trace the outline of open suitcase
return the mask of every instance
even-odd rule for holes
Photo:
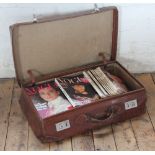
[[[15,24],[11,26],[12,42],[14,60],[17,80],[20,86],[22,91],[19,103],[29,122],[36,136],[43,142],[59,141],[72,136],[89,130],[125,120],[139,115],[145,112],[146,95],[144,87],[118,62],[116,60],[117,42],[118,20],[118,10],[114,7],[107,7],[103,8],[70,14],[54,16],[43,18],[30,22]],[[31,79],[26,72],[32,70],[31,74],[36,77],[36,81],[45,81],[49,79],[93,68],[98,66],[103,67],[110,72],[124,80],[130,91],[124,94],[106,97],[98,100],[89,104],[74,108],[74,109],[60,113],[44,119],[41,119],[33,104],[31,99],[26,93],[24,88],[31,83]],[[102,52],[104,55],[100,61],[98,54]],[[36,74],[37,71],[42,74]]]

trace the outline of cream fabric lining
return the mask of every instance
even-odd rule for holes
[[[109,10],[110,11],[101,12],[96,14],[86,15],[74,18],[69,18],[64,20],[60,20],[48,22],[29,24],[22,24],[16,25],[13,29],[13,42],[15,58],[16,62],[15,61],[18,76],[20,80],[28,79],[27,70],[30,69],[35,69],[39,71],[44,74],[62,70],[76,66],[78,66],[97,61],[99,60],[98,55],[99,52],[105,52],[111,54],[112,39],[113,11]]]

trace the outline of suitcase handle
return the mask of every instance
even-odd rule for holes
[[[120,108],[116,107],[118,108],[114,107],[116,108],[112,107],[111,107],[107,108],[107,109],[104,113],[98,114],[97,114],[94,116],[91,115],[93,114],[85,114],[88,122],[89,121],[92,123],[100,123],[110,118],[119,111]]]

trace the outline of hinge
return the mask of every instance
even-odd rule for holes
[[[36,14],[33,14],[33,23],[37,23],[38,21]]]
[[[97,3],[94,3],[94,9],[93,13],[101,11],[100,10],[98,6]]]

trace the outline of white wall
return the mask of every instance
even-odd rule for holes
[[[155,61],[154,63],[155,57],[155,5],[150,5],[152,4],[147,5],[125,4],[97,4],[100,6],[115,5],[118,7],[120,15],[119,16],[119,27],[118,46],[118,50],[117,59],[132,72],[146,72],[155,71]],[[30,21],[33,19],[33,15],[35,14],[39,15],[46,14],[69,12],[87,9],[93,8],[93,4],[0,4],[0,78],[9,77],[14,77],[15,75],[12,54],[10,39],[9,29],[9,25],[17,22]]]

